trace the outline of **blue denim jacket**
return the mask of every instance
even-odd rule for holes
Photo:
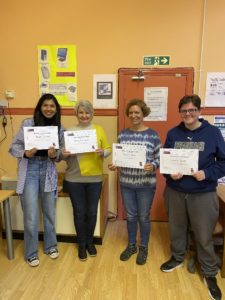
[[[34,126],[34,122],[33,118],[29,119],[25,119],[22,123],[20,128],[17,134],[13,140],[11,146],[10,144],[9,152],[10,154],[18,159],[18,176],[17,187],[16,191],[18,194],[22,194],[24,188],[27,170],[28,160],[27,158],[24,158],[24,151],[25,153],[24,144],[24,132],[23,128],[25,127]],[[56,191],[56,198],[57,196],[57,178],[58,178],[56,169],[55,162],[60,160],[59,150],[57,150],[57,155],[56,160],[53,160],[49,159],[47,163],[47,166],[45,182],[45,192],[49,192]],[[64,128],[62,126],[60,129],[60,135],[59,139],[60,149],[62,146]]]

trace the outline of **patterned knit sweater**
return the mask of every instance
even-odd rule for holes
[[[129,129],[126,129],[121,132],[118,137],[118,142],[122,144],[129,144],[142,145],[146,146],[146,163],[150,163],[154,165],[156,170],[159,166],[159,159],[160,155],[159,155],[161,143],[158,135],[155,131],[150,128],[143,131],[133,131]],[[148,186],[155,188],[156,184],[156,176],[155,172],[151,173],[147,172],[142,169],[126,168],[121,168],[120,173],[120,184],[124,186],[130,187],[141,188]]]

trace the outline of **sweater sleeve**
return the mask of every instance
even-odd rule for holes
[[[99,147],[104,150],[104,158],[108,157],[111,153],[111,147],[109,143],[108,142],[105,132],[103,128],[99,126],[97,130],[99,130],[100,135],[99,136],[99,143],[100,143]]]
[[[161,142],[159,136],[157,136],[155,140],[154,155],[154,160],[152,164],[154,165],[155,169],[159,168],[160,162],[160,152]]]
[[[63,126],[61,126],[59,132],[59,149],[56,150],[56,162],[58,162],[62,160],[62,156],[61,153],[64,146],[64,132],[65,130]]]
[[[33,126],[30,124],[26,124],[29,123],[29,120],[24,120],[22,123],[18,132],[14,138],[11,144],[9,149],[9,153],[13,156],[17,158],[23,158],[25,150],[24,137],[24,132],[23,128],[26,126]]]

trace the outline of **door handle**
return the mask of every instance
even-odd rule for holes
[[[131,76],[132,80],[137,81],[141,81],[145,80],[145,77],[142,71],[140,69],[138,73],[136,76],[132,76],[132,78]]]
[[[137,81],[144,81],[145,80],[145,76],[132,76],[132,80]]]

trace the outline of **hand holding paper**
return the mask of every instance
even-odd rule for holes
[[[35,148],[33,148],[29,150],[25,150],[25,152],[24,152],[26,157],[29,158],[33,157],[37,151],[39,149]]]
[[[55,158],[56,158],[56,149],[54,147],[50,147],[48,150],[48,157],[52,159]]]
[[[141,145],[125,144],[113,144],[113,165],[120,167],[134,168],[143,169],[146,163],[146,146]]]
[[[35,148],[40,150],[44,149],[48,149],[53,146],[57,149],[59,148],[58,131],[58,127],[56,126],[35,126],[33,127],[24,127],[24,134],[25,150],[29,150]]]
[[[147,172],[154,172],[155,168],[153,164],[149,163],[148,163],[144,165],[144,170]]]
[[[65,147],[67,151],[68,151],[72,154],[79,153],[91,152],[95,152],[98,148],[97,143],[97,139],[96,130],[92,129],[90,130],[82,130],[68,131],[64,132]]]
[[[183,175],[192,175],[196,172],[198,171],[198,167],[199,151],[198,149],[169,149],[163,148],[165,149],[160,149],[160,173],[165,174],[177,174],[179,173]]]

